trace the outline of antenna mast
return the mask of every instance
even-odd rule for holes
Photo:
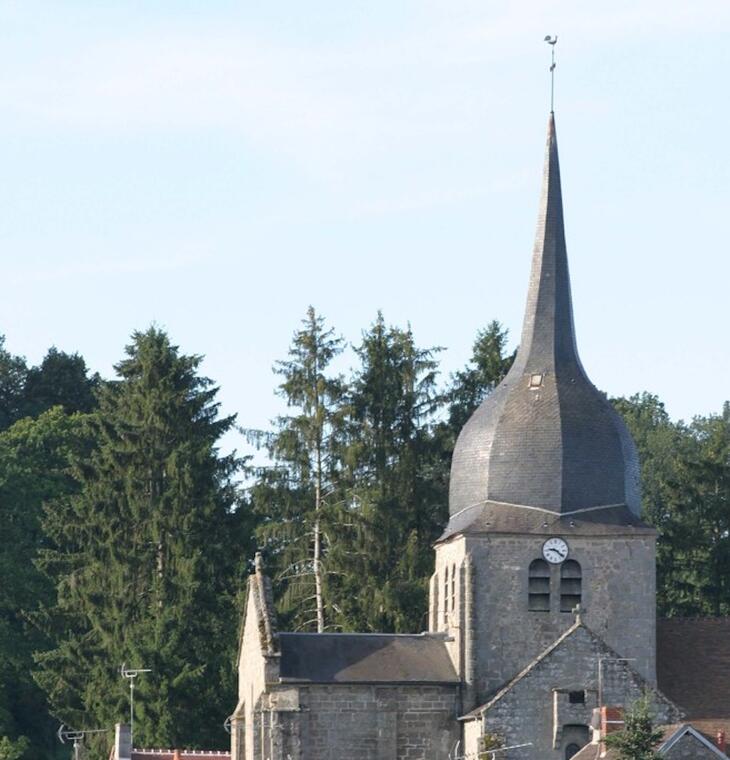
[[[68,741],[72,741],[74,750],[74,760],[79,760],[79,749],[85,736],[89,734],[104,733],[109,731],[109,729],[83,730],[78,731],[70,729],[62,723],[58,729],[57,736],[60,742],[64,744]]]
[[[121,676],[129,680],[130,692],[130,740],[133,747],[134,717],[134,696],[135,680],[140,674],[152,672],[151,669],[146,669],[142,668],[138,669],[130,669],[126,667],[126,663],[123,663],[121,667]]]
[[[555,54],[555,48],[558,38],[557,36],[545,35],[544,41],[551,46],[551,64],[550,68],[551,78],[551,105],[550,110],[552,114],[554,111],[554,72],[556,67]]]

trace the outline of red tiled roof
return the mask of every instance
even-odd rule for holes
[[[230,752],[226,751],[183,750],[178,750],[180,760],[230,760]],[[175,749],[133,749],[131,756],[131,760],[174,760]]]
[[[677,618],[661,619],[657,621],[657,673],[659,689],[668,697],[686,710],[688,718],[694,723],[694,719],[730,719],[730,617],[716,618]]]

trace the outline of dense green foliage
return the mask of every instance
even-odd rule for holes
[[[713,616],[730,614],[730,405],[726,402],[721,414],[695,418],[691,424],[671,421],[658,397],[646,393],[629,398],[616,400],[615,404],[626,420],[636,441],[642,467],[643,500],[646,519],[659,531],[657,562],[658,588],[658,613],[664,616]]]
[[[60,750],[55,734],[56,725],[49,719],[47,698],[31,677],[34,651],[47,647],[49,640],[30,620],[33,612],[53,598],[53,585],[35,566],[34,561],[45,540],[41,530],[43,503],[75,492],[76,483],[70,472],[70,456],[85,449],[83,416],[66,414],[93,407],[92,387],[97,381],[89,378],[82,358],[51,349],[40,366],[28,368],[23,358],[10,356],[3,348],[0,337],[0,395],[3,399],[0,414],[0,574],[3,579],[0,589],[0,738],[0,757],[52,757]],[[36,418],[24,416],[32,409]]]
[[[514,357],[507,349],[507,332],[495,321],[477,334],[469,364],[446,379],[439,376],[439,349],[419,346],[411,329],[388,324],[380,313],[351,348],[311,307],[293,337],[288,356],[273,367],[286,410],[267,431],[246,431],[267,451],[266,463],[238,482],[242,462],[217,451],[221,437],[234,420],[219,416],[215,387],[198,373],[201,358],[182,354],[157,328],[135,334],[112,382],[89,375],[83,358],[52,348],[36,368],[0,347],[0,569],[6,582],[0,585],[0,759],[30,760],[55,756],[57,720],[79,728],[108,727],[128,716],[128,694],[119,665],[153,669],[138,680],[135,743],[224,747],[223,721],[235,702],[233,672],[243,579],[256,546],[266,554],[283,627],[301,630],[412,631],[426,627],[427,585],[433,562],[432,545],[447,521],[449,467],[455,440],[465,421],[506,374]],[[671,420],[659,398],[646,393],[613,401],[632,431],[641,457],[645,518],[658,529],[658,602],[661,615],[730,615],[730,409],[685,423]],[[107,738],[91,746],[90,758],[105,758]],[[638,716],[635,735],[647,736],[645,717]]]
[[[231,478],[237,464],[232,457],[218,457],[216,443],[234,420],[218,417],[217,390],[196,372],[200,358],[182,355],[162,331],[135,333],[126,358],[116,366],[118,380],[100,388],[98,411],[88,418],[95,445],[90,455],[73,463],[79,492],[51,502],[45,511],[44,528],[52,546],[40,553],[40,565],[56,585],[56,602],[44,609],[43,625],[55,639],[53,647],[38,656],[37,680],[48,696],[54,714],[73,727],[111,726],[128,712],[126,684],[119,674],[120,665],[151,668],[153,673],[138,679],[134,737],[144,746],[223,746],[222,718],[228,713],[233,680],[231,646],[236,630],[233,578],[237,559]]]
[[[431,546],[443,524],[443,503],[432,474],[433,446],[431,427],[439,400],[436,385],[436,350],[416,347],[412,331],[386,325],[380,313],[355,349],[358,362],[349,385],[347,445],[343,465],[343,482],[346,530],[341,531],[342,539],[336,553],[337,586],[339,593],[339,626],[351,630],[419,630],[424,627],[426,604],[426,580],[431,571]]]
[[[647,695],[626,709],[624,716],[624,729],[608,735],[605,740],[606,747],[617,750],[619,760],[660,760],[661,755],[654,750],[663,736],[663,731],[654,726],[650,700]]]

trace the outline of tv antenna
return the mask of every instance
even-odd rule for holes
[[[551,78],[551,114],[554,110],[554,72],[556,67],[555,54],[555,46],[558,40],[558,36],[545,35],[544,41],[551,46],[551,64],[550,68]]]
[[[121,676],[129,680],[130,692],[130,740],[133,747],[134,715],[134,696],[135,680],[140,674],[152,672],[151,669],[140,668],[138,669],[131,669],[126,667],[126,663],[123,663],[121,667]]]
[[[74,759],[79,760],[79,750],[82,742],[86,735],[100,733],[104,733],[109,731],[109,729],[83,730],[77,730],[69,729],[65,724],[61,724],[57,733],[57,737],[62,744],[66,744],[67,741],[72,741],[74,750]]]

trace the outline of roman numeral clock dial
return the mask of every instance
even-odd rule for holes
[[[543,545],[542,552],[544,559],[551,564],[559,564],[567,559],[569,552],[568,545],[564,539],[558,537],[554,537],[546,540]]]

